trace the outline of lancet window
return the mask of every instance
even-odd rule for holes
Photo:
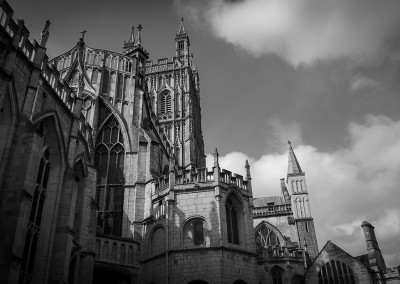
[[[117,236],[121,236],[123,211],[123,187],[125,182],[124,177],[124,166],[125,154],[123,137],[119,123],[112,114],[109,114],[97,137],[95,164],[98,171],[97,188],[97,202],[99,207],[98,224],[98,232],[104,234]],[[99,115],[100,119],[107,116],[108,111],[106,107],[102,106]]]
[[[46,197],[46,193],[50,169],[49,155],[50,156],[49,148],[46,148],[42,155],[40,162],[35,186],[33,196],[32,204],[29,217],[28,228],[26,235],[24,249],[21,266],[21,278],[19,283],[29,283],[33,273],[33,269],[38,241],[41,229],[41,221]]]
[[[238,209],[235,205],[231,198],[228,198],[225,205],[226,213],[227,230],[228,238],[228,242],[231,243],[235,244],[239,244],[239,238],[238,217]]]

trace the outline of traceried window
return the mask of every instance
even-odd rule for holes
[[[273,284],[282,284],[282,269],[279,269],[281,268],[275,266],[275,267],[272,268],[270,272],[270,276]]]
[[[278,237],[271,227],[264,223],[256,230],[255,235],[257,248],[263,248],[274,247],[280,245],[280,242]]]
[[[178,43],[178,50],[183,50],[184,48],[184,43],[185,42],[181,41],[179,42]]]
[[[171,101],[171,97],[170,93],[166,93],[161,96],[161,102],[160,111],[162,114],[171,112],[172,110]]]
[[[102,126],[98,134],[97,139],[95,162],[96,168],[98,170],[97,189],[97,202],[99,206],[98,227],[98,233],[117,236],[121,236],[123,209],[123,186],[125,182],[124,177],[124,165],[125,153],[123,143],[123,138],[119,123],[112,114],[108,114],[109,112],[105,106],[100,107],[99,121],[106,116],[104,126]]]
[[[38,241],[41,229],[41,221],[43,212],[50,169],[49,155],[50,157],[49,148],[47,148],[42,154],[40,162],[33,196],[32,205],[30,212],[28,224],[28,229],[26,235],[23,256],[21,266],[21,274],[20,283],[30,283],[32,277],[35,258]]]
[[[336,283],[339,284],[356,284],[355,280],[354,275],[352,271],[349,266],[344,263],[339,261],[331,260],[331,261],[325,264],[318,273],[319,283],[322,284]]]
[[[238,214],[237,209],[234,204],[234,203],[231,198],[228,198],[225,205],[226,211],[226,217],[227,227],[228,239],[228,243],[239,244],[239,240],[238,221]]]

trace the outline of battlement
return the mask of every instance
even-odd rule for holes
[[[257,218],[271,216],[285,215],[289,215],[293,214],[291,204],[283,204],[279,205],[271,205],[260,207],[254,207],[252,213],[254,218]]]
[[[75,94],[69,86],[60,78],[60,74],[53,64],[44,64],[42,71],[42,77],[52,88],[56,94],[61,100],[68,109],[72,112],[74,107]],[[44,62],[47,62],[47,56],[45,56]]]
[[[201,183],[216,182],[215,178],[216,174],[220,178],[216,180],[223,185],[230,186],[235,186],[239,188],[239,189],[248,190],[248,181],[243,180],[243,176],[237,174],[233,174],[229,171],[223,169],[217,172],[218,168],[214,168],[210,171],[206,168],[198,168],[194,169],[185,169],[178,172],[174,173],[175,183],[170,185],[170,176],[163,176],[155,180],[155,193],[167,189],[171,186],[176,185],[191,184],[195,184],[195,187],[201,187]]]
[[[152,60],[148,60],[145,62],[145,66],[146,70],[145,69],[146,74],[148,74],[162,72],[173,70],[174,70],[174,63],[175,57],[173,57],[170,62],[168,58],[158,59],[157,63],[153,63],[153,61]]]
[[[304,252],[303,250],[298,248],[280,247],[271,247],[271,246],[266,249],[264,248],[260,250],[257,256],[258,262],[279,260],[304,261]]]
[[[12,18],[14,12],[13,10],[6,1],[0,1],[0,25],[10,37],[12,41],[18,36],[20,36],[20,39],[18,39],[18,46],[19,50],[23,53],[30,62],[33,62],[36,49],[37,49],[38,45],[36,41],[33,42],[29,41],[29,30],[25,26],[23,20],[19,20],[18,19],[16,23]]]

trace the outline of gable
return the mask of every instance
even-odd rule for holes
[[[329,240],[326,244],[305,274],[304,278],[306,283],[319,283],[318,273],[319,273],[324,265],[333,260],[338,261],[345,264],[350,268],[354,275],[356,283],[372,283],[367,267],[355,258],[339,247],[330,241]]]

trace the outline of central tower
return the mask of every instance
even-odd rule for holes
[[[190,44],[189,37],[182,18],[178,31],[175,37],[176,48],[175,55],[171,60],[167,58],[158,59],[157,62],[146,61],[146,79],[153,107],[162,128],[173,148],[174,153],[177,161],[180,166],[186,168],[196,167],[199,168],[205,167],[204,144],[201,125],[201,115],[200,98],[199,77],[198,73],[193,63],[193,56],[190,52]]]

